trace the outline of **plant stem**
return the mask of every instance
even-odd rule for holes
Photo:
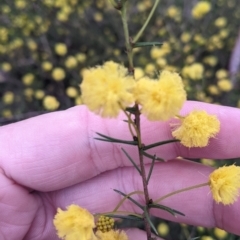
[[[139,144],[138,147],[138,152],[140,164],[141,174],[143,186],[144,196],[145,196],[146,210],[146,211],[149,216],[149,208],[148,206],[150,201],[148,189],[148,183],[145,168],[143,156],[141,149],[142,149],[141,137],[140,120],[140,112],[139,108],[137,104],[135,104],[135,106],[137,110],[135,116],[135,122],[138,132],[138,140]],[[151,227],[146,217],[147,216],[144,216],[145,230],[146,230],[147,238],[148,240],[152,239],[151,236]]]
[[[155,2],[150,13],[149,13],[148,17],[142,27],[134,38],[132,42],[132,43],[136,43],[142,35],[150,21],[160,1],[161,0],[155,0]]]
[[[148,240],[152,240],[151,233],[151,227],[147,218],[146,212],[149,216],[149,203],[150,201],[148,189],[147,184],[148,186],[147,179],[145,169],[144,161],[142,151],[142,146],[140,124],[140,112],[138,104],[135,104],[136,113],[134,114],[135,118],[135,122],[130,122],[135,129],[137,137],[138,145],[138,152],[140,164],[141,174],[145,199],[145,204],[146,214],[145,212],[143,214],[145,229],[147,237]],[[133,54],[133,52],[132,43],[130,38],[129,33],[127,18],[127,1],[129,0],[123,0],[123,3],[121,13],[122,20],[124,32],[126,49],[128,58],[129,66],[128,70],[130,75],[134,76]],[[130,118],[128,117],[128,120],[132,119]]]
[[[161,197],[154,201],[154,203],[158,203],[163,200],[169,197],[180,193],[183,192],[198,188],[209,185],[209,182],[204,183],[200,184],[185,188],[172,192],[162,197]]]
[[[129,34],[128,24],[127,19],[127,0],[125,0],[122,7],[121,11],[121,15],[123,26],[125,41],[126,50],[128,58],[129,66],[129,73],[130,75],[134,75],[133,57],[132,46],[131,40]]]

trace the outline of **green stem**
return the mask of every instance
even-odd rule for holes
[[[124,1],[121,12],[121,15],[123,26],[125,40],[125,44],[128,58],[129,66],[129,73],[130,75],[134,75],[133,57],[132,47],[132,43],[130,41],[129,31],[128,27],[127,16],[127,1],[128,0]]]
[[[160,1],[161,0],[155,0],[155,2],[150,13],[149,13],[148,17],[145,22],[144,24],[137,34],[134,38],[132,42],[133,44],[137,42],[142,35],[150,21]]]
[[[205,183],[200,184],[185,188],[172,192],[162,197],[161,197],[154,201],[154,203],[158,203],[163,200],[169,197],[180,193],[183,192],[198,188],[209,185],[209,182]]]

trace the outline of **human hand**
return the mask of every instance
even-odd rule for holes
[[[58,239],[53,224],[53,219],[58,207],[63,209],[70,204],[77,204],[93,213],[111,211],[122,198],[111,189],[118,189],[126,193],[142,189],[141,179],[137,172],[122,152],[120,144],[112,144],[94,140],[97,132],[121,139],[131,140],[126,123],[115,119],[103,119],[91,113],[84,106],[80,106],[64,111],[47,114],[17,123],[8,125],[0,128],[0,239],[22,239],[41,240]],[[216,139],[211,139],[209,146],[202,148],[193,148],[189,149],[176,142],[152,149],[153,153],[166,160],[172,160],[165,163],[157,163],[154,168],[149,187],[150,196],[153,200],[175,190],[205,182],[213,168],[185,160],[173,160],[178,156],[190,158],[232,158],[240,156],[240,150],[239,146],[240,132],[239,124],[240,110],[238,109],[195,102],[187,102],[182,111],[183,116],[193,109],[205,109],[208,113],[217,115],[221,123],[221,129]],[[240,199],[232,205],[228,206],[217,204],[213,201],[208,186],[179,194],[166,199],[161,204],[183,212],[186,216],[173,217],[169,214],[160,210],[153,210],[151,214],[167,219],[184,223],[209,227],[218,227],[230,232],[240,235],[239,221]],[[143,116],[142,121],[142,133],[143,143],[148,144],[163,140],[172,139],[169,124],[162,122],[149,122]],[[128,230],[130,239],[144,239],[147,237],[137,230]],[[125,211],[136,211],[140,210],[126,200],[122,207]],[[123,145],[125,149],[133,158],[137,160],[137,150],[133,147]],[[143,196],[134,195],[134,198],[143,203]],[[147,160],[145,168],[149,167]],[[124,119],[124,115],[118,118]]]

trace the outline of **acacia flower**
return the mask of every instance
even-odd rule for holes
[[[96,235],[99,239],[100,240],[128,240],[128,237],[124,231],[115,230],[111,230],[106,232],[97,231],[96,234]]]
[[[240,183],[240,167],[238,166],[232,165],[230,166],[226,166],[219,168],[211,173],[209,177],[209,183],[210,187],[214,200],[218,203],[223,203],[224,205],[233,204],[237,199],[239,195]]]
[[[68,240],[96,240],[96,238],[93,232],[93,228],[95,227],[94,218],[92,214],[85,209],[80,207],[76,205],[71,205],[69,206],[68,206],[66,211],[64,211],[59,208],[58,207],[57,213],[54,218],[53,223],[57,231],[58,236],[63,239]]]
[[[96,66],[98,67],[88,69],[83,72],[83,81],[81,85],[82,97],[83,103],[92,111],[104,117],[116,117],[121,109],[129,106],[134,103],[133,95],[131,92],[134,86],[135,82],[133,78],[127,75],[127,69],[120,65],[111,61],[106,63],[102,66]]]
[[[209,115],[206,111],[202,110],[194,110],[185,117],[180,118],[181,123],[180,124],[172,133],[173,137],[174,137],[179,140],[180,140],[181,144],[182,144],[187,147],[204,147],[208,145],[209,139],[216,136],[216,135],[220,130],[220,123],[216,116],[214,115]]]
[[[186,93],[184,89],[181,77],[177,73],[173,73],[169,71],[163,70],[158,80],[145,77],[141,78],[137,83],[134,92],[136,99],[137,103],[138,103],[142,106],[141,111],[144,115],[146,115],[149,120],[161,120],[165,121],[176,115],[180,110],[182,106],[186,99]]]

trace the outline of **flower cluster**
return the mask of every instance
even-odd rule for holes
[[[232,165],[230,166],[225,166],[218,169],[212,172],[209,177],[209,183],[212,194],[214,199],[217,203],[221,203],[225,205],[233,204],[237,199],[239,197],[240,181],[240,167],[238,166]]]
[[[129,240],[125,232],[111,229],[108,229],[108,231],[102,231],[98,229],[95,234],[95,225],[94,216],[87,210],[76,205],[68,206],[66,211],[59,209],[58,210],[53,221],[53,223],[57,231],[58,236],[62,239],[67,240]]]
[[[187,147],[204,147],[208,145],[209,139],[216,136],[220,129],[220,123],[216,116],[214,115],[209,115],[206,111],[202,110],[194,110],[185,117],[181,117],[179,118],[180,122],[178,126],[176,128],[172,133],[173,137],[180,140],[183,145]]]
[[[87,105],[90,110],[104,117],[116,117],[119,113],[120,109],[121,111],[135,103],[140,104],[142,113],[147,116],[149,120],[167,120],[174,116],[178,113],[186,99],[186,95],[181,78],[178,74],[163,70],[158,79],[151,79],[147,77],[143,77],[135,81],[133,77],[127,75],[127,70],[123,67],[113,62],[106,62],[104,65],[84,71],[83,76],[83,81],[81,85],[82,97],[83,102]]]

